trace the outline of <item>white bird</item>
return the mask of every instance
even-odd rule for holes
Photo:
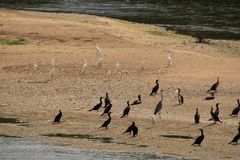
[[[84,59],[81,59],[83,63],[81,65],[81,72],[84,73],[85,73],[85,71],[88,65],[87,60],[83,58]]]
[[[168,66],[171,65],[172,65],[173,57],[174,53],[173,53],[169,51],[169,53],[167,57],[168,61]]]
[[[116,72],[118,72],[120,68],[120,62],[117,62],[114,66]]]
[[[55,66],[55,60],[56,59],[52,58],[50,64],[52,67]]]
[[[97,42],[96,44],[96,52],[97,56],[100,56],[101,52],[101,50]]]
[[[33,66],[34,71],[37,71],[38,67],[37,63],[35,62],[34,61]]]
[[[104,60],[105,54],[104,56],[100,58],[96,61],[96,65],[99,67],[102,67]]]
[[[156,117],[153,115],[150,116],[152,124],[155,126],[156,122]]]
[[[179,94],[179,90],[177,88],[173,93],[173,98],[177,99]]]

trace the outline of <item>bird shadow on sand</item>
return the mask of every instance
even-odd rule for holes
[[[176,107],[184,104],[182,103],[178,103],[180,104],[176,104],[171,107]]]
[[[210,124],[208,124],[206,125],[201,128],[205,128],[216,125],[217,124],[219,123],[214,123],[214,122]]]

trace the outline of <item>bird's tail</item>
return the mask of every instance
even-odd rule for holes
[[[223,122],[219,120],[220,123],[224,123]]]
[[[123,115],[119,118],[123,118],[125,116]]]
[[[212,118],[211,118],[207,121],[212,121],[214,119]]]
[[[92,111],[94,109],[91,109],[87,111]]]

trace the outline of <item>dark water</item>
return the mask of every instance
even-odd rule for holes
[[[0,137],[0,159],[3,160],[161,160],[187,160],[184,158],[171,156],[154,154],[146,153],[140,153],[118,152],[98,151],[92,150],[84,150],[76,148],[72,148],[67,146],[57,146],[51,145],[44,143],[31,141],[27,141],[20,138],[6,138]]]
[[[159,25],[178,32],[195,36],[202,35],[207,38],[226,39],[240,39],[240,0],[0,0],[0,6],[13,8],[17,8],[56,12],[65,12],[84,13],[97,15],[117,18],[137,22]]]

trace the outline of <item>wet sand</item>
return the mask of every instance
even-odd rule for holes
[[[145,152],[163,153],[191,158],[214,159],[238,159],[240,155],[239,151],[240,145],[233,146],[228,144],[237,132],[239,118],[232,118],[228,117],[240,97],[240,51],[240,41],[210,40],[210,44],[195,43],[195,38],[176,34],[154,26],[134,23],[101,17],[73,14],[31,12],[0,9],[0,40],[6,39],[10,40],[23,39],[26,44],[18,45],[0,44],[0,117],[16,117],[28,124],[23,125],[0,123],[0,134],[18,136],[28,139],[68,145],[81,148],[120,151]],[[99,102],[99,97],[104,96],[107,91],[113,103],[112,114],[112,122],[107,130],[98,128],[108,117],[99,117],[103,109],[98,112],[88,112],[89,109]],[[120,143],[105,143],[74,138],[49,137],[41,135],[49,133],[82,134],[110,137]],[[156,125],[152,125],[150,117],[153,113],[154,109],[160,98],[159,92],[156,96],[148,96],[156,80],[159,79],[160,88],[164,89],[163,96],[163,108],[161,114],[161,119],[157,120]],[[191,145],[194,139],[168,138],[160,135],[180,135],[194,138],[199,135],[198,128],[204,128],[205,139],[201,147],[195,147]],[[126,100],[134,101],[138,94],[142,95],[143,104],[137,106],[133,106],[128,117],[120,119],[120,114],[126,106]],[[210,115],[210,108],[220,102],[220,118],[224,123],[214,125],[209,121]],[[215,100],[209,101],[202,100],[207,96],[206,92],[215,81],[216,77],[220,77],[220,83]],[[139,128],[139,136],[133,138],[129,135],[120,134],[130,125],[134,120]],[[185,104],[177,106],[178,102],[173,98],[172,93],[176,88],[180,88],[185,100]],[[51,125],[52,120],[60,108],[63,112],[62,123],[58,125]],[[201,124],[193,125],[193,117],[198,106],[201,117]],[[174,53],[172,65],[167,66],[167,56],[170,49]],[[89,63],[84,73],[80,72],[83,61],[83,57]],[[95,43],[98,43],[101,49],[101,56],[96,55]],[[102,57],[104,58],[102,67],[96,66],[96,61]],[[51,71],[52,58],[55,60],[55,70]],[[120,66],[118,70],[113,66],[120,61]],[[34,62],[38,65],[37,69],[33,67]],[[147,147],[138,147],[143,144]]]

